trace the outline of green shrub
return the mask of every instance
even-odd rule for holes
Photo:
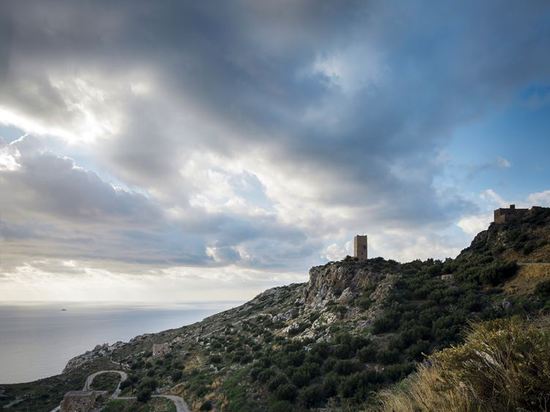
[[[398,350],[393,349],[389,350],[391,349],[386,350],[382,349],[377,354],[377,359],[380,363],[385,364],[389,364],[396,363],[399,359],[400,355]]]
[[[348,375],[363,369],[363,365],[355,360],[340,360],[336,362],[334,369],[335,372],[340,375]]]
[[[152,392],[152,390],[148,388],[143,388],[137,391],[137,400],[140,402],[144,403],[148,402],[151,398]]]
[[[210,363],[214,364],[218,364],[222,363],[222,357],[220,355],[216,354],[209,357],[211,358],[209,359]]]
[[[373,344],[362,348],[357,352],[357,354],[359,358],[362,362],[373,362],[376,358],[377,351]]]
[[[411,373],[414,369],[413,364],[396,364],[394,365],[390,365],[386,366],[381,374],[381,379],[387,382],[395,382],[404,378]]]
[[[276,373],[273,369],[269,368],[271,369],[266,369],[259,373],[257,377],[259,382],[264,383],[268,382],[270,379],[276,375]]]
[[[299,394],[298,399],[298,403],[302,406],[308,408],[320,406],[326,401],[326,397],[323,386],[319,384],[314,384],[303,389]]]
[[[269,412],[288,412],[294,410],[294,405],[291,403],[287,401],[283,401],[279,400],[269,405]]]
[[[330,373],[325,375],[322,383],[324,395],[327,398],[329,398],[335,395],[336,395],[338,386],[340,381],[340,379],[337,375],[333,373]]]
[[[201,405],[199,409],[201,411],[211,411],[213,408],[213,404],[211,400],[205,400]]]
[[[181,370],[175,370],[171,372],[171,377],[174,382],[180,381],[182,378],[183,374]]]
[[[274,395],[277,400],[283,400],[292,402],[296,399],[297,393],[297,388],[292,384],[288,383],[278,386],[274,391]]]
[[[283,385],[288,383],[289,381],[287,376],[283,374],[278,374],[269,380],[269,381],[267,385],[268,389],[273,392],[274,391],[279,387]]]
[[[506,263],[494,264],[486,268],[481,274],[480,279],[483,283],[488,284],[495,286],[515,275],[517,271],[517,264],[514,262],[508,262]]]
[[[535,288],[535,294],[541,297],[545,298],[549,298],[550,296],[550,280],[546,280],[537,284]]]
[[[339,394],[344,398],[353,398],[358,401],[365,400],[372,389],[367,377],[371,375],[364,373],[355,373],[355,374],[345,377],[341,383],[339,387]]]
[[[303,365],[295,369],[292,373],[292,383],[298,387],[302,387],[308,385],[310,381],[320,374],[320,368],[318,364],[314,363],[304,363]]]
[[[322,373],[325,374],[329,373],[329,372],[333,371],[337,361],[335,358],[331,357],[327,358],[329,359],[326,359],[321,368]]]
[[[373,302],[369,295],[362,295],[361,297],[357,299],[356,303],[362,310],[366,310],[371,306]]]
[[[373,324],[373,333],[375,334],[379,334],[394,330],[395,326],[395,321],[391,318],[386,316],[376,319]]]

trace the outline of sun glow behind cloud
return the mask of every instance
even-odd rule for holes
[[[0,54],[10,61],[0,81],[0,125],[16,127],[25,138],[0,138],[0,226],[1,246],[0,297],[11,300],[114,299],[218,299],[247,297],[271,285],[306,279],[308,267],[350,253],[350,240],[357,232],[369,234],[371,254],[402,260],[453,256],[489,221],[492,209],[510,201],[520,204],[548,204],[547,164],[533,172],[527,159],[544,151],[547,128],[532,132],[532,146],[511,137],[484,146],[482,137],[467,154],[452,146],[476,125],[513,103],[525,86],[538,102],[524,109],[543,113],[549,108],[543,85],[550,82],[549,54],[529,51],[548,49],[547,8],[538,4],[501,6],[490,2],[459,10],[447,3],[406,7],[380,1],[319,6],[309,0],[281,3],[231,2],[215,6],[183,1],[170,8],[159,3],[128,4],[114,0],[107,6],[91,2],[88,7],[62,1],[13,2],[5,13],[9,35],[0,39]],[[519,170],[529,170],[536,184],[528,192],[509,185],[509,177]],[[473,185],[489,175],[482,188]],[[173,15],[186,21],[174,23]]]
[[[100,302],[161,302],[166,303],[188,301],[240,301],[251,298],[267,288],[281,284],[305,280],[305,276],[299,276],[293,273],[267,272],[230,265],[222,268],[173,267],[165,269],[148,268],[126,265],[115,272],[99,267],[98,263],[72,260],[68,261],[48,259],[40,261],[34,261],[15,268],[11,273],[4,274],[0,281],[3,302],[34,301],[79,302],[89,301]],[[111,266],[103,262],[106,267]]]

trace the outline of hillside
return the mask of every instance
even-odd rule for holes
[[[533,208],[519,219],[503,224],[493,224],[475,237],[471,244],[454,259],[417,261],[403,263],[377,258],[362,262],[349,257],[341,261],[311,268],[309,282],[270,289],[241,306],[215,315],[192,325],[159,333],[138,336],[127,343],[99,346],[94,350],[72,360],[61,375],[27,384],[1,386],[0,407],[19,399],[8,411],[48,411],[58,405],[66,391],[79,389],[88,374],[101,369],[124,369],[130,376],[122,385],[122,395],[138,395],[154,391],[182,396],[193,410],[244,411],[286,411],[322,408],[337,411],[374,409],[379,407],[377,392],[407,377],[427,355],[463,341],[465,331],[470,323],[518,316],[538,319],[550,310],[550,208]],[[153,357],[153,344],[167,344],[158,347],[167,352]],[[110,405],[106,410],[123,410]]]

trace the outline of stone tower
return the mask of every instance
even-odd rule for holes
[[[362,261],[366,261],[368,258],[368,248],[367,235],[356,235],[354,238],[354,257],[355,257]]]

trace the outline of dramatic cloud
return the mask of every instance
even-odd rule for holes
[[[169,4],[146,1],[78,2],[50,1],[4,1],[0,16],[0,124],[16,127],[29,136],[16,140],[6,138],[0,149],[0,183],[4,264],[3,273],[13,279],[35,259],[69,260],[114,273],[122,262],[127,273],[139,273],[142,267],[158,271],[187,267],[225,270],[292,273],[300,280],[308,266],[349,253],[349,240],[357,231],[370,234],[372,253],[399,259],[454,255],[483,223],[491,204],[480,202],[451,178],[445,152],[457,128],[485,117],[514,100],[525,87],[550,83],[550,55],[549,8],[543,1],[524,4],[494,2],[428,3],[292,1],[173,2]],[[516,161],[500,151],[473,168],[465,179],[472,179],[483,170],[504,171],[516,167]],[[529,93],[537,109],[545,106],[545,94],[536,90]]]

